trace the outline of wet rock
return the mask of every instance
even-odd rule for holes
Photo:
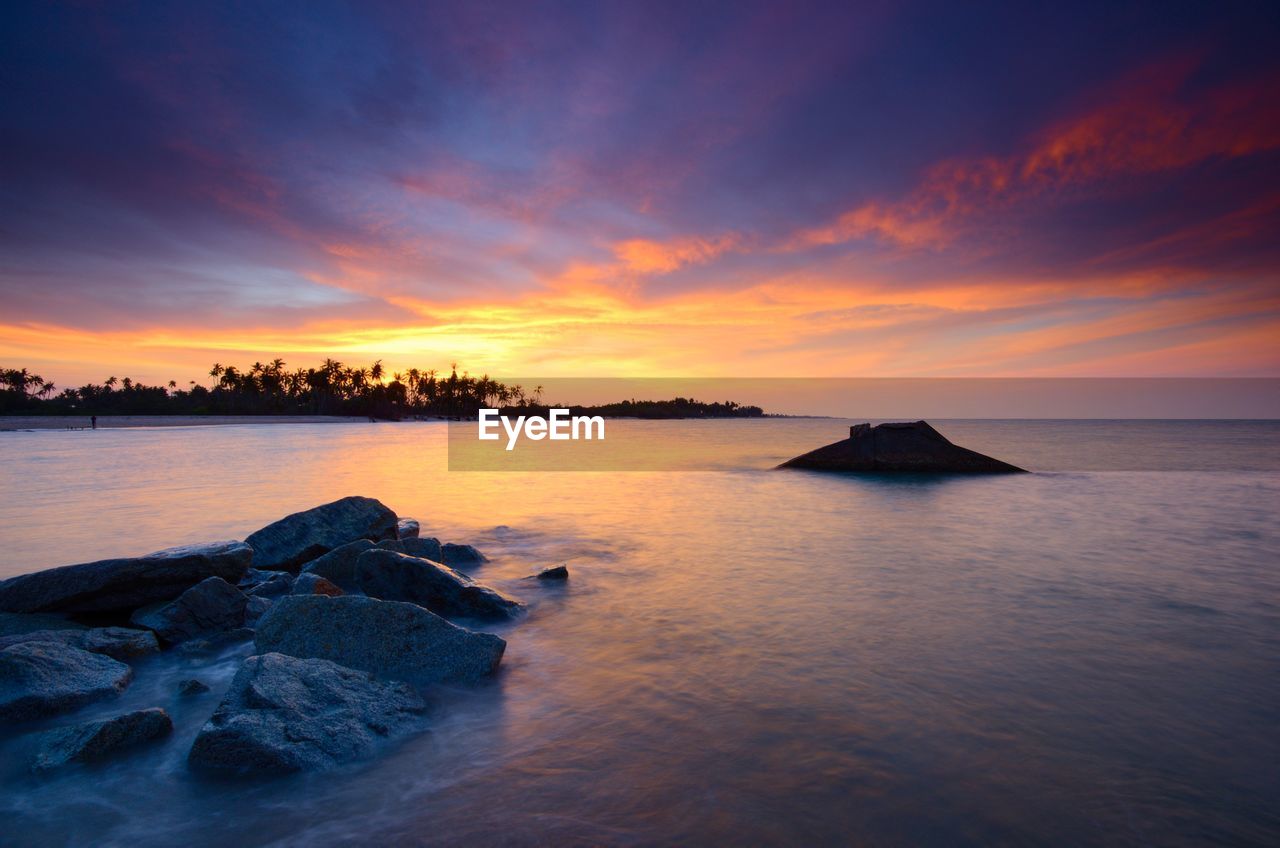
[[[204,636],[243,627],[247,598],[245,594],[221,578],[211,577],[188,590],[173,601],[163,605],[143,608],[135,612],[131,619],[133,623],[149,628],[167,643],[177,643],[200,636]]]
[[[419,522],[410,518],[401,518],[397,524],[397,539],[403,539],[416,538],[419,536],[420,528]]]
[[[415,716],[425,709],[422,700],[407,684],[374,680],[373,675],[321,659],[302,659],[273,652],[246,658],[221,703],[195,739],[188,760],[193,768],[240,774],[278,774],[327,768],[368,755],[382,740],[408,730]]]
[[[169,600],[212,575],[233,582],[238,581],[248,567],[254,551],[243,542],[229,541],[170,549],[135,558],[114,559],[66,566],[14,577],[0,582],[0,612],[119,612],[132,610],[149,603]]]
[[[438,562],[442,562],[443,551],[442,546],[438,539],[430,537],[395,540],[387,540],[379,543],[377,547]]]
[[[473,632],[450,623],[418,605],[350,595],[336,598],[314,596],[289,596],[278,601],[259,623],[255,645],[259,653],[277,652],[299,657],[327,659],[349,667],[421,685],[442,682],[472,682],[492,674],[498,667],[507,643],[496,635]]]
[[[80,630],[87,629],[85,625],[74,622],[62,616],[54,614],[38,614],[4,613],[0,612],[0,637],[16,635],[45,630]]]
[[[256,568],[286,570],[296,573],[302,565],[340,546],[359,539],[380,540],[396,537],[397,515],[376,499],[361,497],[348,497],[340,500],[288,516],[252,534],[246,540],[254,552],[254,564]]]
[[[228,648],[248,642],[254,638],[254,630],[247,628],[239,628],[185,641],[174,649],[184,657],[196,658],[220,653]]]
[[[904,423],[884,423],[873,427],[868,423],[851,426],[849,438],[823,447],[787,461],[778,467],[831,471],[963,473],[1016,473],[1024,470],[952,443],[924,421]]]
[[[564,581],[568,579],[569,573],[566,565],[560,565],[544,569],[532,577],[535,579],[546,581]]]
[[[35,641],[56,642],[120,660],[132,659],[159,651],[159,645],[154,633],[147,630],[118,627],[105,627],[79,630],[51,630],[0,637],[0,649],[16,644]]]
[[[181,681],[178,687],[178,691],[181,696],[188,697],[209,692],[211,688],[199,680],[194,678]]]
[[[45,771],[61,767],[71,763],[84,763],[93,762],[172,734],[173,725],[169,715],[161,708],[151,708],[121,715],[108,719],[83,723],[55,729],[40,734],[39,747],[33,767],[37,771]]]
[[[119,695],[132,680],[132,672],[129,666],[109,657],[57,642],[25,642],[0,650],[0,721],[20,721],[71,711],[92,702]]]
[[[312,573],[299,574],[294,584],[292,594],[301,595],[317,594],[336,597],[346,593],[334,583],[319,575]]]
[[[257,622],[266,612],[273,603],[273,599],[255,596],[249,596],[245,608],[245,626],[250,627],[255,626]]]
[[[481,552],[471,545],[463,544],[445,543],[442,548],[440,561],[453,568],[465,568],[489,561]]]
[[[509,619],[519,614],[523,608],[520,603],[440,563],[387,550],[378,549],[362,553],[357,562],[356,577],[361,591],[369,597],[415,603],[443,616],[455,616],[489,620]]]
[[[278,571],[258,573],[262,575],[269,575],[260,580],[257,584],[244,591],[252,596],[274,599],[290,593],[296,576],[288,572]]]
[[[358,591],[355,579],[355,563],[360,554],[375,547],[374,543],[366,539],[361,539],[338,547],[308,563],[301,569],[302,573],[315,574],[328,580],[348,592]],[[389,539],[378,544],[400,543]]]
[[[286,586],[291,586],[293,574],[283,571],[272,571],[253,568],[249,568],[236,586],[248,594],[275,581],[283,580]],[[287,594],[287,588],[274,594]],[[269,596],[273,593],[269,590],[263,594]]]

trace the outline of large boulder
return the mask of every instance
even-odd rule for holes
[[[61,567],[10,578],[0,582],[0,612],[113,612],[128,611],[147,604],[171,599],[208,577],[215,576],[231,582],[238,581],[249,566],[254,551],[238,540],[174,548],[134,558],[113,559]]]
[[[441,547],[440,561],[453,568],[466,568],[487,562],[488,558],[477,549],[469,544],[444,543]]]
[[[396,538],[397,515],[376,499],[353,496],[287,516],[254,533],[245,540],[254,550],[255,568],[285,570],[296,573],[302,565],[340,546],[359,539],[379,540]]]
[[[150,631],[115,626],[76,630],[48,630],[0,637],[0,649],[25,642],[56,642],[123,661],[158,652],[159,646],[156,636]]]
[[[39,735],[39,746],[33,767],[36,771],[50,770],[72,763],[88,763],[169,735],[173,729],[173,722],[162,708],[151,708],[128,713],[103,720],[87,722],[51,730]]]
[[[27,614],[0,612],[0,636],[10,636],[39,631],[50,630],[88,629],[86,625],[74,622],[64,616],[56,614]]]
[[[473,682],[496,672],[507,643],[495,635],[470,631],[450,623],[419,605],[350,595],[335,598],[315,595],[285,597],[275,603],[258,624],[255,643],[257,653],[276,652],[298,657],[326,659],[378,675],[419,684]]]
[[[906,423],[883,423],[873,427],[868,423],[851,426],[849,438],[820,448],[787,461],[778,467],[830,471],[964,473],[1018,473],[1022,469],[954,444],[924,421]]]
[[[355,578],[355,563],[360,554],[375,547],[374,543],[366,539],[361,539],[338,547],[306,564],[301,570],[301,574],[314,574],[328,580],[348,592],[358,590]],[[382,541],[379,545],[392,544],[401,544],[397,541]]]
[[[415,537],[395,540],[385,540],[379,543],[377,547],[442,563],[443,547],[438,539],[430,537]]]
[[[520,603],[489,587],[480,584],[443,564],[389,550],[378,549],[362,553],[357,561],[356,578],[361,591],[370,597],[418,604],[440,615],[472,618],[484,620],[502,620],[517,616],[523,610]]]
[[[98,700],[119,695],[133,679],[130,666],[103,655],[90,652],[58,642],[24,642],[0,650],[0,721],[21,721],[69,711]]]
[[[218,708],[196,737],[188,761],[195,768],[240,774],[276,774],[327,768],[366,755],[380,740],[407,729],[426,705],[407,684],[374,680],[373,676],[323,659],[303,659],[276,653],[247,657]]]
[[[193,638],[234,630],[244,625],[247,596],[236,587],[217,577],[211,577],[186,591],[173,601],[162,605],[140,609],[133,614],[131,621],[155,632],[159,638],[169,643],[179,643]]]

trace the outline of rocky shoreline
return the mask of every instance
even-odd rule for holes
[[[174,548],[143,556],[64,566],[0,581],[0,722],[25,723],[70,714],[86,706],[119,697],[133,681],[132,662],[166,651],[182,659],[229,645],[252,642],[252,655],[244,659],[230,686],[197,735],[186,758],[193,771],[243,775],[265,775],[325,768],[368,756],[382,743],[410,732],[432,686],[474,684],[496,674],[507,645],[500,636],[470,629],[469,624],[516,620],[525,614],[525,604],[475,580],[465,572],[487,561],[474,547],[421,537],[418,521],[401,518],[376,499],[352,496],[284,517],[242,540]],[[33,732],[33,773],[116,757],[142,744],[164,744],[174,725],[162,707],[150,708]],[[194,676],[179,685],[182,696],[201,694],[209,688]],[[567,578],[562,565],[531,576],[547,581]]]

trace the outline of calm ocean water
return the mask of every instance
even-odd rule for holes
[[[280,515],[349,494],[373,495],[443,539],[477,543],[493,560],[474,574],[530,603],[527,619],[494,629],[510,642],[501,675],[489,686],[439,694],[422,731],[376,759],[333,772],[266,782],[216,784],[187,774],[185,751],[239,662],[234,654],[211,660],[195,674],[215,686],[211,697],[178,700],[173,685],[184,672],[168,656],[144,664],[123,699],[88,712],[163,705],[178,725],[172,742],[96,770],[37,780],[23,773],[21,738],[0,730],[0,843],[7,845],[509,844],[1280,845],[1280,422],[935,421],[952,440],[1043,473],[981,478],[870,478],[768,470],[780,460],[842,436],[849,422],[801,419],[729,422],[609,422],[660,451],[691,450],[713,458],[720,472],[446,473],[445,427],[428,424],[242,426],[0,434],[0,575],[217,538],[240,538]],[[567,561],[573,577],[563,589],[518,580],[541,566]]]

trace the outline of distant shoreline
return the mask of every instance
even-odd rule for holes
[[[97,419],[97,429],[256,424],[297,424],[301,423],[340,424],[371,423],[368,416],[274,415],[99,415]],[[0,416],[0,431],[45,430],[91,430],[90,416],[64,416],[56,415],[44,416],[17,415],[13,416]]]

